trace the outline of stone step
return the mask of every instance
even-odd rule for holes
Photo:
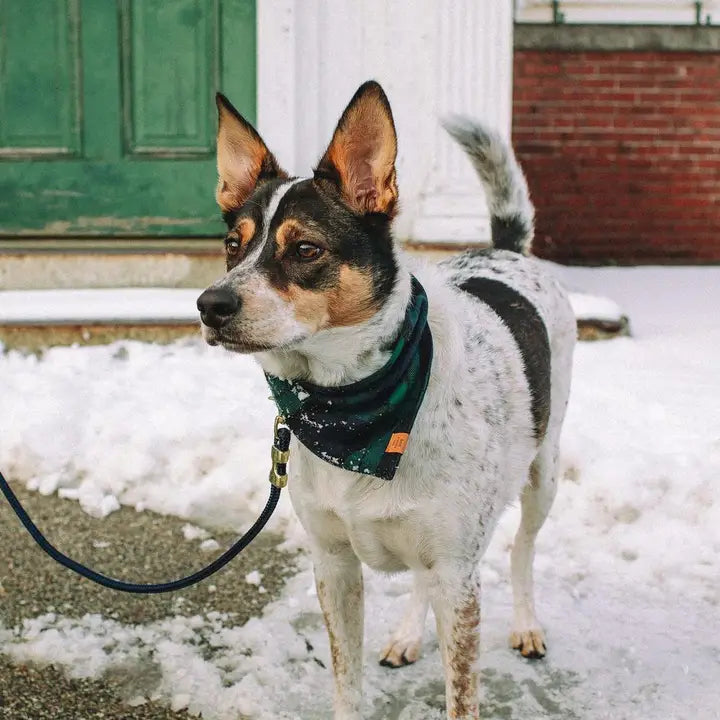
[[[32,351],[55,345],[90,344],[103,344],[117,340],[126,339],[166,343],[182,337],[199,334],[199,319],[195,302],[202,288],[106,288],[101,289],[33,290],[16,290],[0,291],[0,342],[5,348]]]
[[[206,287],[224,274],[225,266],[222,239],[218,238],[177,239],[85,238],[26,238],[0,239],[0,290],[20,290],[94,288],[154,287],[190,288]],[[408,246],[406,251],[436,260],[458,253],[457,247]]]

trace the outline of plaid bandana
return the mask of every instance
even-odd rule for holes
[[[425,291],[418,281],[412,277],[412,294],[401,331],[386,365],[368,377],[352,384],[338,387],[323,387],[305,382],[284,380],[266,373],[274,401],[292,431],[303,445],[320,458],[338,467],[388,480],[393,479],[405,448],[429,381],[433,351],[432,335],[427,321],[428,301]]]

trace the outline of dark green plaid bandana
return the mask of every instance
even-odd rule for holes
[[[433,351],[432,335],[427,321],[428,301],[425,291],[418,281],[412,277],[412,294],[401,331],[386,365],[368,377],[352,384],[338,387],[323,387],[305,382],[285,380],[266,374],[275,403],[292,431],[303,445],[320,458],[338,467],[388,480],[393,478],[405,448],[429,381]]]

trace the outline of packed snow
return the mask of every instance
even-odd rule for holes
[[[195,303],[200,291],[193,289],[155,288],[112,289],[25,290],[0,291],[0,324],[96,323],[169,322],[193,323],[199,321]]]
[[[613,322],[619,322],[623,317],[623,313],[619,305],[615,302],[607,298],[591,294],[569,293],[570,300],[576,319],[580,321],[595,320]]]
[[[720,717],[720,471],[720,268],[556,269],[570,289],[612,299],[630,319],[633,336],[577,346],[572,394],[561,447],[561,481],[558,497],[537,545],[536,572],[538,610],[548,632],[549,654],[543,662],[525,662],[507,647],[511,608],[508,550],[518,521],[518,507],[508,509],[483,563],[482,677],[486,717],[521,718],[716,720]],[[244,529],[266,501],[270,433],[274,412],[259,368],[250,360],[189,340],[162,347],[122,341],[108,347],[54,348],[39,357],[12,352],[0,356],[0,466],[10,478],[42,493],[60,492],[100,518],[121,504],[177,515],[187,520],[187,540],[209,539],[191,527]],[[277,601],[241,628],[219,613],[133,626],[98,616],[41,615],[16,628],[0,628],[1,649],[19,661],[56,662],[78,677],[98,677],[118,667],[136,679],[133,705],[154,697],[207,719],[329,719],[332,696],[328,648],[307,558]],[[378,666],[374,657],[399,619],[410,586],[407,576],[389,577],[367,572],[365,688],[368,718],[409,720],[444,717],[440,657],[429,619],[424,655],[415,666],[392,672]],[[285,496],[271,525],[292,547],[303,546],[303,535]],[[161,678],[148,688],[147,677]]]

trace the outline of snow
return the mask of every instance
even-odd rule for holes
[[[528,663],[507,649],[511,604],[508,551],[518,520],[518,507],[508,509],[483,562],[482,674],[485,712],[488,717],[533,718],[711,720],[720,718],[720,383],[718,376],[720,337],[720,268],[556,268],[569,288],[612,299],[630,319],[633,336],[577,346],[572,394],[561,449],[561,478],[558,498],[537,543],[536,574],[538,611],[549,636],[549,653],[544,662]],[[124,342],[105,347],[49,349],[41,358],[10,352],[0,357],[0,467],[12,479],[46,493],[62,491],[98,516],[113,502],[174,514],[205,528],[245,528],[265,504],[273,409],[260,371],[249,358],[230,355],[194,340],[163,347]],[[26,621],[22,627],[0,629],[0,646],[18,661],[56,662],[78,677],[100,677],[111,668],[136,668],[135,704],[150,696],[209,720],[329,718],[332,695],[327,642],[307,559],[282,594],[262,615],[239,628],[230,616],[175,617],[144,625],[125,625],[101,616],[69,617],[49,614]],[[442,718],[442,685],[438,645],[429,619],[423,656],[413,668],[390,672],[378,666],[374,657],[400,617],[410,584],[406,576],[388,578],[366,573],[365,715],[373,720]],[[303,534],[284,495],[272,527],[285,534],[289,546],[303,545]],[[156,687],[145,688],[142,678],[161,677]]]
[[[200,544],[200,549],[205,552],[213,552],[220,549],[220,544],[214,539],[210,538],[210,539],[203,540]]]
[[[182,528],[182,532],[185,539],[189,541],[196,540],[204,540],[209,539],[210,535],[206,529],[187,523]]]
[[[617,303],[607,298],[595,295],[582,293],[570,293],[569,296],[573,311],[577,320],[596,320],[614,322],[619,322],[623,316],[623,312]]]
[[[198,312],[195,304],[201,290],[162,288],[121,288],[115,289],[39,290],[35,291],[16,290],[0,292],[0,324],[37,324],[99,323],[172,322],[193,323],[198,322]]]

